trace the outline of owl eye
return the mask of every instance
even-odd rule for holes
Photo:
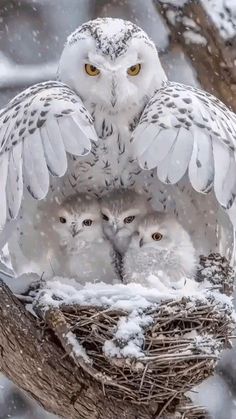
[[[135,217],[136,216],[129,216],[125,218],[124,219],[124,223],[128,224],[134,221]]]
[[[85,219],[82,224],[85,226],[91,226],[93,222],[91,219]]]
[[[129,69],[128,67],[127,73],[131,76],[135,76],[138,75],[141,69],[141,64],[137,64],[133,66],[132,65]]]
[[[109,221],[109,218],[106,214],[102,213],[102,216],[103,220],[108,221]]]
[[[152,235],[152,239],[155,241],[160,241],[163,237],[163,235],[161,233],[157,232],[153,234]]]
[[[90,76],[96,76],[100,74],[100,70],[96,67],[92,65],[88,64],[85,64],[85,69],[86,73]]]
[[[62,224],[66,223],[67,219],[66,221],[66,218],[62,217],[59,217],[59,219]]]

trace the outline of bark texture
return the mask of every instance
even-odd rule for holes
[[[47,330],[43,330],[36,320],[13,295],[6,285],[0,279],[0,370],[12,381],[27,392],[35,399],[48,411],[68,419],[149,419],[156,416],[145,408],[107,398],[105,392],[97,382],[93,380],[74,364],[73,360],[65,356],[65,352],[56,338]]]
[[[176,7],[172,4],[158,0],[154,0],[158,10],[165,20],[171,32],[172,43],[181,45],[187,57],[191,60],[201,86],[206,90],[219,98],[234,111],[236,111],[236,67],[235,65],[236,51],[233,40],[226,42],[222,39],[217,29],[205,11],[200,0],[192,0],[188,2],[182,7]]]

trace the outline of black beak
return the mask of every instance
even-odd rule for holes
[[[142,238],[141,238],[139,242],[139,247],[141,248],[143,246],[144,242]]]
[[[73,230],[72,233],[72,237],[73,237],[77,236],[80,232],[80,230],[75,231],[77,230]]]

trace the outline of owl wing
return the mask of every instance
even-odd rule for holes
[[[213,96],[198,89],[172,82],[167,82],[160,90],[156,92],[147,105],[134,132],[131,140],[133,143],[135,156],[143,169],[156,169],[158,178],[166,184],[175,184],[188,172],[190,183],[195,190],[205,194],[214,188],[215,196],[222,207],[228,210],[233,206],[236,194],[236,164],[235,157],[236,135],[236,115],[232,112],[221,102]]]
[[[89,153],[91,148],[91,142],[97,140],[92,118],[83,105],[81,100],[68,86],[56,81],[49,81],[32,86],[14,98],[0,113],[0,229],[4,226],[7,219],[16,219],[20,208],[24,190],[27,189],[35,199],[41,199],[45,197],[49,189],[49,174],[56,176],[63,176],[67,169],[67,152],[77,156],[83,156]]]

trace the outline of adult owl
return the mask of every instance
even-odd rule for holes
[[[129,188],[145,192],[151,196],[154,209],[174,213],[191,235],[199,252],[207,254],[217,250],[232,257],[234,245],[234,231],[232,223],[235,219],[236,171],[235,153],[236,137],[236,116],[228,108],[212,95],[197,89],[168,81],[159,59],[156,47],[145,32],[133,23],[117,19],[106,18],[91,21],[82,25],[69,37],[62,53],[58,70],[58,80],[36,84],[14,98],[0,113],[0,225],[3,230],[1,242],[7,241],[13,231],[14,241],[25,235],[25,243],[37,246],[37,234],[34,230],[34,223],[42,201],[58,200],[75,192],[88,192],[100,196],[116,188]]]

